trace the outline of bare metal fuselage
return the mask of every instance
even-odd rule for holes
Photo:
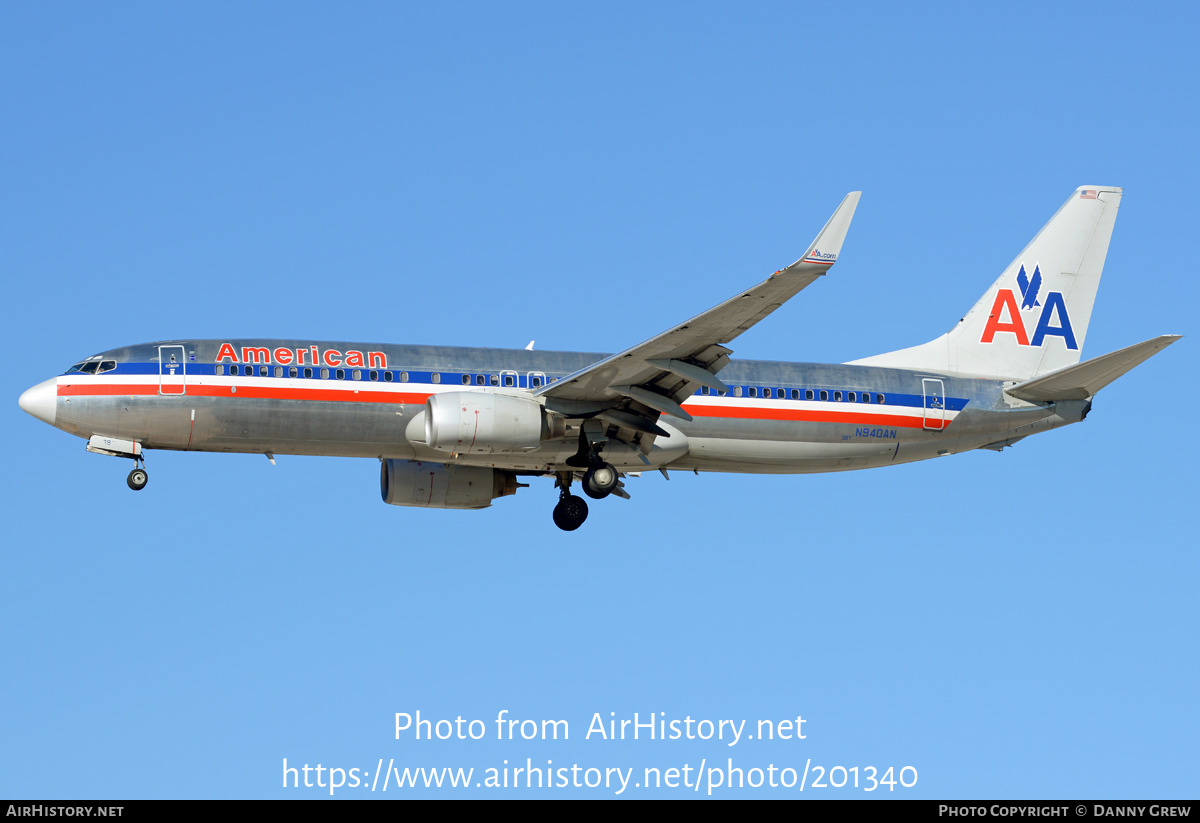
[[[101,373],[71,372],[42,384],[53,396],[53,425],[81,437],[103,436],[136,442],[146,449],[388,458],[497,468],[518,473],[538,474],[569,470],[566,461],[579,450],[579,431],[574,425],[530,451],[506,454],[438,451],[427,446],[424,418],[428,396],[443,392],[479,391],[528,395],[532,389],[601,360],[602,354],[271,340],[169,341],[111,350],[92,359],[114,364]],[[907,462],[984,447],[999,448],[1025,436],[1081,420],[1086,402],[1032,404],[1006,395],[1000,381],[877,367],[733,360],[720,373],[731,392],[699,390],[682,406],[694,419],[659,418],[669,437],[658,436],[647,453],[615,441],[604,450],[605,459],[622,472],[664,467],[715,472],[798,473],[860,469]]]

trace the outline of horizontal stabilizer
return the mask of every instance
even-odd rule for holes
[[[1021,383],[1005,390],[1009,395],[1032,402],[1043,402],[1087,399],[1121,376],[1179,339],[1182,335],[1163,335],[1132,346]]]

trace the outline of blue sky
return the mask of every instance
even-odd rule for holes
[[[1085,423],[992,451],[878,471],[792,477],[649,475],[630,483],[633,499],[598,502],[582,530],[564,535],[551,524],[548,479],[480,513],[384,507],[373,460],[152,453],[148,489],[129,493],[126,462],[84,453],[83,443],[20,412],[17,395],[90,353],[139,341],[253,336],[616,351],[709,307],[797,258],[847,190],[865,191],[837,270],[736,342],[737,357],[839,362],[928,340],[954,323],[1077,185],[1126,187],[1084,357],[1194,327],[1196,10],[1188,4],[1045,4],[805,7],[798,4],[418,5],[216,4],[186,8],[124,3],[8,6],[0,14],[0,98],[7,454],[0,629],[0,795],[54,797],[325,797],[328,790],[281,789],[282,761],[375,772],[378,764],[488,768],[509,764],[666,769],[733,758],[737,767],[915,767],[919,782],[888,797],[1194,797],[1197,792],[1196,443],[1185,411],[1197,402],[1195,340],[1190,336],[1105,390]],[[721,720],[805,718],[805,741],[585,741],[593,713]],[[567,719],[570,741],[396,741],[394,714],[428,717]],[[718,791],[717,796],[878,796],[886,792],[815,789]],[[602,789],[478,790],[482,796],[611,796]],[[337,797],[401,797],[357,788]],[[682,788],[625,795],[688,796]]]

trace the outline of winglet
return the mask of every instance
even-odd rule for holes
[[[787,268],[793,270],[801,266],[816,265],[828,268],[835,263],[847,233],[861,195],[859,190],[847,195],[803,256]]]

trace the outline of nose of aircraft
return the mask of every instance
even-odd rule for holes
[[[57,392],[57,382],[55,378],[51,378],[36,385],[23,392],[19,399],[19,405],[26,412],[50,425],[54,425],[56,416]]]

